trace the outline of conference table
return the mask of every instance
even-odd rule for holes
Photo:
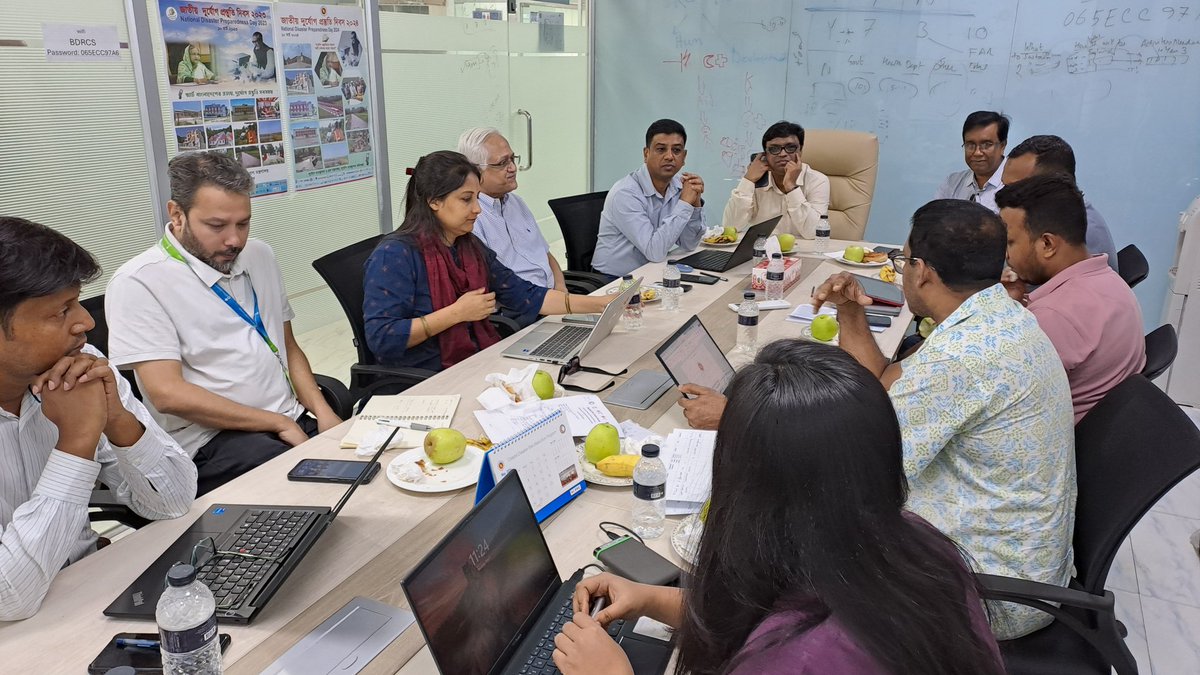
[[[360,489],[251,625],[220,624],[220,630],[231,635],[232,643],[223,660],[225,673],[259,673],[354,597],[362,596],[407,609],[400,580],[473,506],[475,487],[447,493],[417,493],[399,489],[382,475]],[[156,631],[154,622],[110,619],[101,611],[213,503],[288,505],[334,505],[343,494],[345,485],[287,481],[286,474],[302,458],[356,459],[353,450],[340,449],[339,441],[351,424],[347,421],[198,499],[188,514],[177,519],[152,523],[57,573],[39,613],[29,619],[0,625],[0,661],[5,672],[81,673],[116,633]],[[642,369],[662,370],[653,350],[694,314],[698,315],[723,351],[730,353],[736,340],[736,314],[727,305],[740,302],[749,284],[751,262],[720,274],[727,279],[710,286],[697,284],[682,296],[678,312],[661,311],[661,304],[647,304],[643,329],[630,333],[619,327],[583,361],[588,366],[627,366],[627,372],[615,378],[617,385]],[[591,486],[541,525],[562,578],[593,561],[592,550],[609,539],[597,528],[601,521],[631,524],[632,496],[630,488]],[[474,398],[486,388],[485,375],[528,364],[499,355],[528,328],[404,392],[411,395],[456,393],[462,396],[452,426],[472,438],[483,434],[472,412],[481,408]],[[363,673],[425,674],[438,672],[415,622],[364,668]],[[798,241],[800,280],[784,296],[794,305],[807,302],[813,289],[833,273],[845,271],[874,275],[879,269],[855,269],[811,252],[812,242]],[[688,425],[678,404],[679,392],[672,388],[646,411],[609,406],[618,421],[629,419],[663,436]],[[785,321],[789,310],[761,312],[758,344],[800,335],[802,324]],[[888,329],[874,336],[885,354],[894,354],[913,318],[906,306]],[[682,517],[669,517],[664,535],[646,543],[682,568],[687,566],[671,547],[670,534]],[[650,264],[634,273],[649,282],[660,280],[662,264]],[[390,450],[380,460],[385,465],[403,450]],[[829,248],[836,251],[853,242],[834,241]],[[603,400],[615,386],[596,394]],[[555,375],[558,367],[542,366]]]

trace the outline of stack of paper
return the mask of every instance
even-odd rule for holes
[[[492,410],[478,410],[473,413],[488,438],[497,443],[516,435],[556,410],[562,410],[572,436],[586,436],[596,424],[606,422],[618,427],[617,420],[596,395],[575,395],[545,400],[537,400],[519,403]]]
[[[371,398],[340,443],[341,448],[357,448],[362,440],[377,429],[376,421],[381,419],[423,424],[434,428],[449,427],[461,397],[457,394],[436,396],[410,396],[399,394],[395,395],[376,395]],[[424,433],[405,430],[396,435],[389,447],[415,447],[423,443]],[[392,427],[386,427],[389,434]]]
[[[667,515],[699,513],[711,494],[712,460],[717,432],[688,429],[675,429],[664,441],[660,454],[667,468],[666,507]]]
[[[811,323],[814,317],[813,308],[812,304],[800,304],[787,316],[786,320],[790,322],[805,323]],[[817,314],[837,317],[837,312],[835,307],[830,305],[823,305]],[[887,327],[879,326],[870,326],[870,330],[877,333],[885,331]]]

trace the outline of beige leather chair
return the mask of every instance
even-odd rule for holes
[[[829,215],[832,239],[864,240],[876,180],[879,147],[877,135],[867,132],[831,129],[806,129],[802,160],[816,170],[826,175],[830,181],[831,201]]]

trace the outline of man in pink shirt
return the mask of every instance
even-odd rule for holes
[[[1145,346],[1139,304],[1127,284],[1108,266],[1106,254],[1090,255],[1086,246],[1087,218],[1082,194],[1069,174],[1057,173],[1031,176],[999,190],[995,199],[1008,231],[1007,261],[1019,280],[1006,284],[1012,297],[1026,304],[1055,347],[1065,367],[1071,389],[1076,423],[1112,389],[1130,375],[1141,371],[1145,364]],[[1040,286],[1026,296],[1026,284]]]

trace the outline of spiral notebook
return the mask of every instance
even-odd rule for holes
[[[475,501],[479,503],[508,472],[518,471],[527,497],[539,523],[554,513],[583,492],[586,488],[575,445],[563,410],[556,410],[528,428],[494,446],[486,455],[480,474]]]
[[[450,395],[416,396],[399,394],[395,395],[376,395],[370,399],[340,443],[340,447],[348,449],[356,448],[365,436],[375,430],[377,420],[385,419],[424,424],[434,428],[449,427],[461,398],[458,394]],[[401,439],[399,434],[397,440],[392,443],[390,447],[401,447]]]

